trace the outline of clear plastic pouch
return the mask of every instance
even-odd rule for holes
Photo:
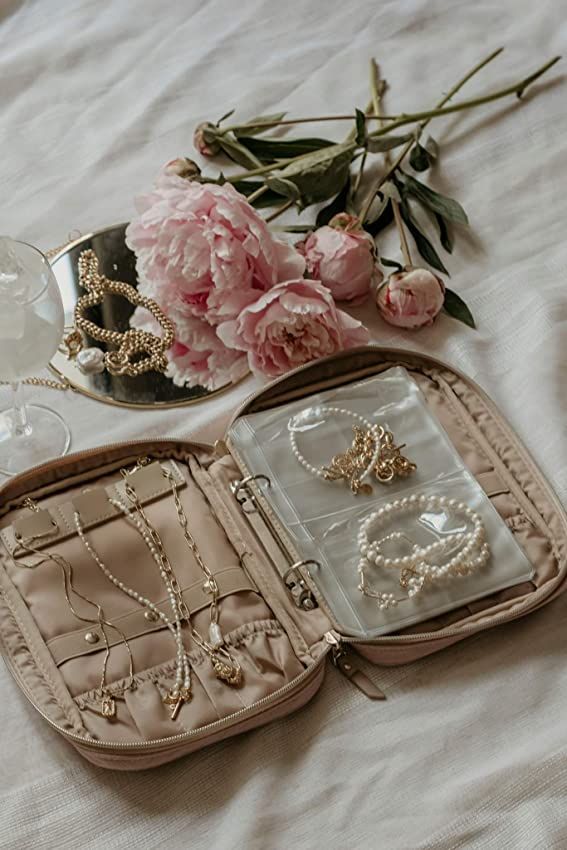
[[[376,377],[334,389],[271,410],[238,418],[229,435],[251,474],[265,474],[272,483],[266,495],[302,556],[318,562],[320,566],[309,570],[339,623],[352,634],[374,637],[420,621],[532,577],[531,564],[452,445],[444,430],[429,410],[419,388],[404,368],[395,367]],[[399,573],[376,568],[368,574],[368,583],[380,591],[393,593],[400,601],[395,607],[383,609],[360,591],[357,564],[360,558],[357,540],[360,523],[369,513],[413,493],[453,498],[480,513],[491,554],[487,564],[476,573],[430,583],[417,595],[408,599],[400,590]],[[333,456],[344,454],[355,440],[354,426],[366,432],[370,426],[392,433],[394,444],[415,469],[384,484],[371,473],[363,477],[364,490],[371,484],[372,493],[352,492],[352,479],[325,480],[323,470],[331,468]],[[459,529],[460,520],[450,509],[429,509],[398,516],[384,533],[401,530],[406,538],[399,543],[404,551],[392,551],[391,557],[399,557],[414,545],[423,546]]]

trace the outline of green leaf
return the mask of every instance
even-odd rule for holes
[[[434,217],[439,229],[439,236],[441,244],[446,251],[451,254],[453,250],[454,241],[452,233],[448,224],[442,216],[437,213],[434,213]]]
[[[446,219],[453,222],[461,224],[468,224],[468,219],[465,212],[460,204],[455,200],[442,195],[409,175],[403,173],[403,178],[404,184],[408,192],[426,206],[434,212],[438,213]]]
[[[401,196],[398,183],[390,180],[388,180],[382,185],[381,192],[384,196],[396,201],[399,203],[401,200]]]
[[[435,212],[419,198],[414,197],[414,200],[421,205],[424,210],[434,223],[438,231],[441,244],[446,251],[451,254],[453,250],[454,240],[450,225],[440,214]],[[405,199],[408,195],[407,188],[397,181]]]
[[[233,115],[235,111],[235,109],[233,108],[227,112],[219,119],[218,120],[216,126],[219,127],[222,122],[223,122]]]
[[[455,292],[449,288],[445,288],[444,307],[445,311],[451,316],[472,328],[476,327],[473,317],[468,307],[461,297]]]
[[[296,225],[291,225],[283,226],[282,229],[285,232],[303,234],[311,232],[316,228],[316,225],[311,225],[303,224],[305,225],[298,224]]]
[[[380,264],[386,267],[392,267],[396,269],[396,270],[400,272],[403,270],[403,266],[397,261],[389,259],[384,257],[379,257]]]
[[[428,136],[425,142],[424,146],[428,154],[431,161],[437,160],[439,153],[439,148],[437,143],[432,136]]]
[[[406,200],[402,199],[400,206],[400,210],[402,217],[415,241],[417,249],[424,260],[434,268],[448,275],[450,275],[430,241],[420,229],[414,220]]]
[[[350,190],[350,179],[348,178],[341,190],[329,204],[320,210],[316,218],[316,226],[319,227],[327,225],[334,215],[345,211]]]
[[[260,134],[267,131],[283,119],[287,112],[280,112],[273,114],[256,116],[244,125],[239,126],[237,133],[240,136],[250,136]],[[265,126],[255,126],[259,123],[265,124]],[[264,122],[274,122],[268,124]]]
[[[385,193],[380,192],[374,198],[366,217],[365,222],[371,224],[379,219],[389,203],[391,199],[391,196]]]
[[[270,190],[268,190],[251,203],[257,209],[261,209],[275,206],[281,204],[281,196]],[[236,190],[247,197],[255,192],[264,185],[264,181],[254,180],[237,181],[232,184]]]
[[[301,197],[298,186],[292,181],[277,175],[269,175],[266,180],[266,184],[271,190],[277,194],[294,201],[299,201]]]
[[[355,111],[356,132],[355,139],[357,145],[364,147],[366,144],[366,117],[363,111],[357,108]]]
[[[334,145],[306,156],[302,159],[291,163],[273,175],[277,179],[293,182],[297,187],[300,197],[299,204],[301,208],[327,200],[342,189],[348,178],[350,167],[356,148],[356,144],[351,142]],[[274,191],[278,190],[270,177],[266,182]],[[286,191],[285,196],[289,197]]]
[[[421,172],[427,170],[430,166],[430,158],[427,150],[416,141],[411,151],[409,161],[412,168],[416,171]]]
[[[376,137],[369,136],[367,143],[367,148],[369,152],[374,153],[386,152],[402,145],[414,138],[413,134],[399,135],[389,135],[385,135]]]
[[[390,203],[390,199],[386,199],[386,204],[378,218],[374,221],[364,223],[364,229],[374,237],[375,237],[383,230],[393,222],[393,213],[392,204]]]
[[[216,138],[222,150],[234,161],[246,168],[255,169],[263,164],[241,144],[229,134],[226,135],[218,135]]]
[[[278,159],[284,159],[311,153],[336,144],[332,141],[320,138],[277,139],[262,139],[238,135],[238,139],[254,156],[265,162],[271,162]]]

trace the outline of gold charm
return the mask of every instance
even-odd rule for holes
[[[404,445],[397,446],[394,442],[393,433],[380,428],[378,436],[370,430],[353,425],[354,438],[352,444],[345,452],[335,455],[328,467],[323,467],[324,476],[327,481],[344,480],[355,495],[359,494],[368,495],[372,493],[372,486],[362,481],[362,477],[367,471],[372,473],[382,483],[388,483],[398,476],[405,476],[416,470],[416,465],[400,453]],[[380,449],[376,463],[369,469],[376,447],[376,438],[380,439]]]
[[[216,654],[211,657],[211,659],[217,678],[233,686],[237,686],[241,684],[242,680],[242,671],[240,665],[231,658],[229,663],[225,661],[217,654]]]
[[[163,701],[167,705],[171,706],[171,713],[170,715],[172,720],[176,719],[183,703],[187,702],[193,697],[189,688],[182,687],[176,695],[172,691],[167,694]]]
[[[373,469],[375,475],[381,483],[387,483],[393,480],[396,476],[401,477],[405,477],[417,469],[416,464],[410,461],[400,451],[405,447],[405,443],[398,446],[394,443],[393,434],[386,430],[381,441],[381,446],[379,458]]]
[[[105,694],[102,699],[101,706],[101,710],[102,716],[108,719],[113,719],[116,715],[116,702],[113,696],[109,694]]]
[[[328,467],[323,467],[324,478],[328,481],[343,480],[349,485],[351,490],[355,495],[361,493],[366,495],[372,492],[372,487],[362,482],[361,477],[367,469],[376,447],[376,435],[369,430],[354,425],[353,429],[354,437],[352,444],[345,452],[335,455]],[[383,429],[380,429],[380,434],[383,434]]]

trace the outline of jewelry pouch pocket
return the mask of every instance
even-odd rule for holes
[[[15,654],[5,642],[8,664],[34,704],[93,762],[126,769],[169,760],[199,742],[206,745],[208,728],[223,738],[241,723],[257,725],[270,719],[272,704],[276,715],[310,697],[321,681],[322,667],[290,638],[263,596],[226,530],[223,521],[192,472],[202,464],[192,449],[178,445],[168,453],[160,444],[155,461],[143,459],[133,465],[127,456],[99,472],[96,468],[68,481],[62,474],[56,487],[29,489],[25,501],[2,517],[0,537],[3,546],[0,571],[4,605],[0,609],[0,634],[17,627],[25,637]],[[125,746],[136,758],[116,758]],[[43,516],[55,518],[56,526],[45,524]]]

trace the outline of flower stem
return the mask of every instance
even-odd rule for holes
[[[265,221],[268,223],[274,220],[282,214],[288,209],[295,203],[293,199],[290,199],[276,209],[273,213],[266,217]]]
[[[225,177],[226,182],[233,183],[255,176],[265,174],[300,160],[313,154],[309,153],[282,160],[277,160],[273,163],[233,175]]]
[[[521,97],[527,87],[559,61],[561,57],[557,56],[545,64],[532,74],[515,84],[486,95],[460,102],[447,107],[442,107],[426,111],[406,114],[386,126],[370,134],[373,137],[378,137],[407,124],[418,122],[424,119],[428,121],[432,118],[476,107],[513,94]]]
[[[401,164],[406,156],[414,145],[413,139],[406,144],[393,162],[388,166],[383,174],[377,179],[368,195],[360,216],[362,223],[367,215],[373,200],[380,188]],[[502,52],[503,48],[499,48],[491,53],[484,59],[472,68],[465,76],[461,78],[437,104],[436,109],[442,108],[473,76],[485,67],[488,63],[492,61]],[[428,117],[420,123],[418,130],[419,135],[432,118]]]
[[[405,267],[409,269],[412,265],[412,260],[405,229],[398,202],[395,198],[391,198],[391,203],[395,222],[400,238],[400,246],[402,253]],[[380,115],[381,111],[382,95],[385,89],[384,83],[380,87],[380,76],[379,67],[373,57],[370,62],[370,80],[374,110],[375,114]],[[391,155],[389,150],[384,153],[384,159],[387,166],[391,165]],[[381,119],[378,123],[382,124]]]
[[[268,191],[268,186],[265,184],[252,193],[247,197],[248,204],[253,204],[253,202],[264,194]]]
[[[312,116],[288,119],[277,121],[255,122],[250,122],[246,124],[233,125],[222,129],[222,135],[231,132],[237,133],[244,131],[250,127],[270,129],[279,126],[290,126],[296,124],[341,121],[350,121],[354,122],[357,117],[353,114],[340,114],[336,115]],[[396,115],[394,116],[384,116],[384,120],[396,120],[402,116]],[[376,118],[376,115],[368,115],[369,119]]]
[[[394,218],[400,239],[400,245],[404,261],[405,270],[409,270],[413,266],[405,229],[398,202],[393,199],[391,201]]]
[[[377,120],[408,123],[415,121],[469,108],[515,93],[521,95],[522,91],[556,63],[561,57],[557,56],[533,73],[516,84],[483,97],[459,104],[447,110],[443,110],[442,106],[455,94],[458,88],[454,88],[434,110],[422,113],[389,115],[367,114],[368,120]],[[279,126],[290,126],[296,124],[341,121],[355,121],[356,115],[348,113],[344,114],[329,115],[284,119],[277,121],[251,122],[223,127],[223,134],[230,132],[237,132],[253,127],[270,129]],[[466,80],[461,81],[461,85],[503,51],[502,46],[492,53],[469,73]],[[384,132],[389,132],[394,126],[389,124]]]
[[[392,122],[369,135],[373,137],[378,137],[407,124],[420,122],[418,133],[432,118],[476,107],[496,100],[512,94],[521,97],[526,88],[553,66],[562,57],[558,56],[546,63],[540,68],[515,84],[480,97],[458,103],[448,107],[442,105],[474,74],[501,52],[500,48],[472,70],[441,102],[435,109],[422,112],[404,114],[399,116],[382,116],[368,115],[368,121],[378,117],[383,121],[387,120]],[[268,173],[279,168],[289,165],[313,155],[309,152],[292,158],[281,160],[227,177],[226,182],[233,183],[251,177]],[[327,120],[354,120],[354,116],[322,116]],[[400,164],[405,154],[398,155],[396,167]],[[275,126],[275,122],[266,122],[268,126]],[[290,119],[290,123],[299,123]],[[410,149],[413,141],[406,148]]]

